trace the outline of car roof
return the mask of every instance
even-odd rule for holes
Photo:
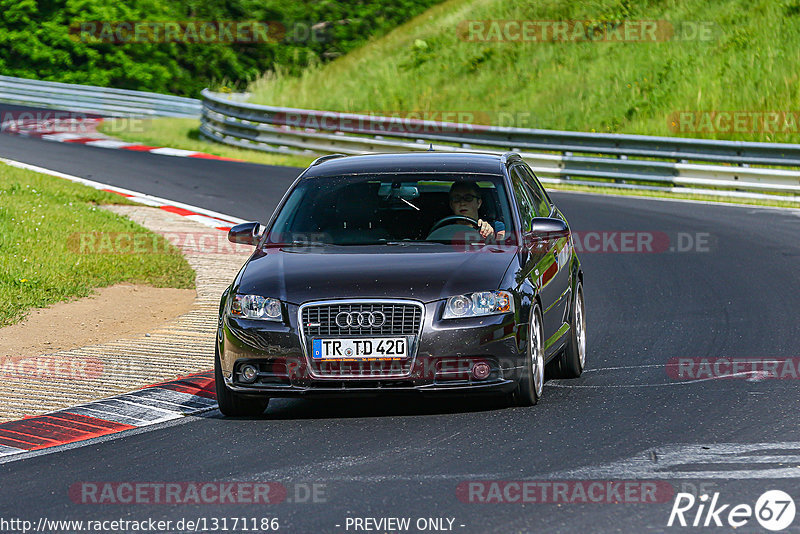
[[[419,152],[346,156],[326,156],[318,160],[308,168],[303,177],[315,177],[338,176],[347,174],[394,173],[468,173],[501,175],[505,161],[510,155],[458,152],[446,152],[427,151]]]

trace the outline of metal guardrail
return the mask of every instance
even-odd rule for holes
[[[800,194],[800,145],[612,134],[597,134],[462,124],[257,105],[234,100],[231,96],[204,90],[202,94],[202,115],[201,134],[212,140],[236,146],[284,154],[332,153],[361,154],[365,153],[427,150],[431,143],[436,150],[479,152],[518,151],[544,181],[608,186],[697,191],[686,187],[715,188],[701,191],[730,196],[764,197],[764,193]],[[800,196],[780,195],[780,199],[800,200]],[[783,169],[750,166],[762,165],[790,167]]]
[[[109,116],[178,117],[199,117],[201,112],[201,100],[156,93],[44,81],[0,76],[0,101],[87,113],[95,113]]]

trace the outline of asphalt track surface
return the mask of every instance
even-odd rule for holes
[[[0,518],[83,520],[278,517],[281,532],[366,532],[347,527],[347,518],[410,517],[412,533],[418,518],[453,518],[454,532],[629,532],[694,531],[693,527],[666,527],[674,499],[658,503],[473,503],[460,501],[455,490],[466,481],[650,480],[667,482],[673,490],[720,492],[720,502],[753,504],[765,490],[782,489],[800,503],[800,440],[798,379],[762,379],[676,380],[667,373],[667,362],[677,357],[798,358],[800,301],[797,264],[800,259],[800,212],[577,194],[553,194],[576,232],[664,232],[674,248],[703,232],[701,250],[647,253],[583,252],[588,320],[587,370],[580,379],[548,381],[542,401],[533,408],[510,408],[499,401],[472,399],[273,400],[263,417],[227,419],[215,412],[111,439],[0,464]],[[250,164],[197,160],[80,146],[0,135],[0,156],[195,205],[247,219],[265,220],[299,170]],[[290,499],[278,504],[84,504],[70,499],[69,487],[82,481],[115,482],[257,481],[283,483]],[[325,494],[313,502],[302,502],[303,484],[320,484]],[[738,532],[765,532],[753,518]],[[800,531],[800,516],[787,531]]]

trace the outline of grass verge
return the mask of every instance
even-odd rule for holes
[[[0,327],[17,322],[32,308],[45,307],[54,303],[90,295],[94,289],[122,282],[141,283],[157,287],[194,288],[195,274],[178,249],[159,236],[129,220],[98,207],[102,204],[133,204],[123,197],[57,178],[0,164],[0,289]],[[75,246],[76,238],[85,232],[108,234],[148,234],[149,243],[158,243],[158,254],[84,254]]]
[[[202,152],[228,158],[262,164],[301,167],[306,167],[316,158],[312,156],[307,157],[275,154],[239,148],[208,141],[200,137],[199,127],[200,123],[199,119],[177,118],[158,118],[141,120],[121,119],[107,119],[99,126],[99,131],[127,142],[133,142],[153,146],[161,146]]]

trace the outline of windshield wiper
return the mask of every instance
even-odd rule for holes
[[[350,246],[348,247],[357,246],[400,246],[424,244],[440,244],[436,242],[424,240],[382,240],[378,241],[370,241],[356,242],[336,243],[331,245],[336,246]]]
[[[413,244],[415,245],[420,244],[442,244],[436,241],[424,240],[404,240],[400,241],[388,241],[384,243],[379,243],[382,244],[394,246],[401,246]]]
[[[333,244],[329,243],[315,241],[304,241],[296,240],[289,243],[281,244],[285,247],[294,246],[328,246]]]

